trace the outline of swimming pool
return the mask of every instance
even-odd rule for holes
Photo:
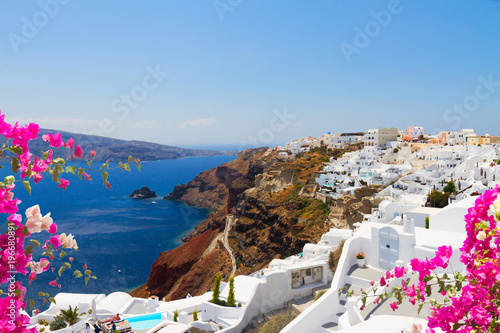
[[[154,327],[162,321],[161,317],[161,313],[155,313],[151,314],[140,316],[129,318],[127,319],[130,325],[133,329],[146,329]]]

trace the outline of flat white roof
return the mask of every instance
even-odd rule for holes
[[[251,301],[253,293],[258,287],[262,280],[248,276],[241,276],[241,275],[234,278],[235,290],[235,297],[238,301],[246,303]],[[227,299],[229,291],[229,285],[228,283],[221,293],[220,296]]]
[[[417,207],[408,211],[407,213],[427,214],[430,215],[437,212],[441,210],[441,208],[431,207]]]

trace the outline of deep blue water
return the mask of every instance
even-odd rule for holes
[[[180,239],[206,218],[209,210],[190,207],[183,203],[163,200],[163,196],[171,192],[175,185],[188,182],[200,172],[233,160],[236,156],[214,156],[147,162],[143,162],[140,174],[134,166],[130,173],[119,170],[110,170],[109,181],[111,185],[110,189],[103,187],[100,173],[94,173],[92,181],[82,181],[72,174],[62,176],[70,181],[70,186],[64,191],[49,179],[44,179],[32,189],[31,197],[20,183],[16,186],[15,195],[21,199],[20,212],[24,216],[25,209],[35,204],[39,204],[43,215],[49,212],[58,226],[58,233],[73,233],[80,249],[69,254],[74,258],[73,267],[81,270],[84,263],[88,263],[88,267],[97,276],[97,280],[91,280],[86,287],[82,278],[74,279],[68,270],[59,279],[62,285],[61,289],[50,286],[47,283],[57,277],[57,270],[53,273],[48,271],[40,275],[28,290],[28,295],[34,299],[38,290],[46,291],[53,295],[62,292],[95,293],[109,293],[115,291],[130,291],[146,282],[153,263],[161,252],[174,248],[180,244]],[[138,200],[127,197],[132,191],[146,185],[158,195],[156,199]],[[50,234],[43,232],[36,237],[43,236],[45,240]],[[2,179],[8,168],[1,169]],[[56,262],[56,269],[61,265]]]

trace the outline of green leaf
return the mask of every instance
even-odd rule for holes
[[[58,271],[59,276],[61,276],[62,272],[67,268],[65,266],[61,266],[59,270]]]
[[[30,241],[29,239],[30,243],[34,244],[36,247],[40,247],[40,242],[38,240],[30,239]]]
[[[63,249],[63,252],[62,250],[59,256],[61,258],[63,258],[66,254],[66,253]]]
[[[89,277],[95,280],[98,278],[95,276],[91,276]]]
[[[29,311],[33,311],[32,310],[35,304],[35,301],[30,299],[29,304]]]
[[[78,176],[81,180],[81,177],[84,171],[84,169],[80,167],[78,170]]]
[[[11,168],[14,173],[18,173],[19,168],[21,167],[20,160],[19,158],[13,158],[11,161]]]
[[[425,303],[420,303],[418,307],[418,314],[420,314],[420,312],[424,304]]]
[[[103,163],[101,167],[100,166],[100,170],[102,170],[109,167],[110,166],[106,163]]]
[[[75,277],[75,278],[79,278],[83,276],[81,272],[79,270],[75,270],[73,274]]]
[[[71,264],[67,262],[65,262],[64,265],[65,266],[68,268],[71,268]]]
[[[77,170],[76,166],[66,166],[66,173],[71,173],[76,175],[76,170]]]
[[[109,173],[103,170],[100,172],[102,172],[102,176],[104,183],[107,183],[107,180]]]
[[[52,179],[55,183],[56,182],[58,181],[59,171],[57,167],[54,167],[50,172],[50,174],[52,175]]]
[[[27,247],[26,245],[25,254],[26,256],[31,255],[29,254],[33,254],[34,250],[34,247],[32,245],[28,245]]]
[[[88,283],[89,278],[87,275],[85,278],[85,285],[89,284]]]
[[[62,158],[56,158],[52,160],[52,164],[59,165],[65,164],[67,162]]]
[[[129,163],[125,163],[124,165],[123,163],[123,169],[129,171],[130,172],[131,171],[130,168]]]
[[[89,168],[92,168],[92,161],[90,160],[86,160],[87,164],[88,164]]]
[[[141,171],[141,167],[140,163],[136,163],[137,168],[140,173]]]
[[[25,226],[23,226],[23,236],[29,236],[30,234],[30,233],[27,227]]]
[[[11,175],[10,175],[6,177],[5,177],[4,181],[6,185],[12,185],[14,183],[15,179],[15,177]]]
[[[91,275],[91,270],[86,269],[85,272],[84,270],[85,275]]]
[[[128,156],[128,162],[131,162],[133,158],[131,157],[133,156]]]
[[[29,181],[23,181],[23,183],[25,187],[29,194],[30,196],[31,194],[31,187]]]
[[[41,297],[45,296],[45,293],[41,291],[39,291],[38,294],[39,297]]]
[[[49,300],[51,302],[55,304],[56,304],[56,302],[54,298],[52,297],[50,297]]]
[[[9,146],[11,147],[7,147],[7,151],[8,150],[18,155],[22,155],[23,154],[23,150],[22,147],[16,146]]]

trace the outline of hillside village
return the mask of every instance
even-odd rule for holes
[[[455,270],[464,270],[458,258],[465,235],[463,217],[479,195],[500,185],[500,136],[479,135],[470,129],[428,135],[423,127],[414,126],[401,131],[395,128],[378,128],[354,133],[326,134],[318,138],[306,137],[266,150],[263,155],[287,161],[299,159],[303,154],[329,152],[314,174],[314,185],[310,182],[293,192],[295,173],[282,170],[268,170],[255,177],[256,189],[248,189],[238,195],[250,197],[257,190],[314,198],[334,207],[356,203],[365,207],[343,225],[332,222],[317,242],[304,244],[302,251],[284,258],[274,257],[266,266],[245,274],[237,273],[233,280],[219,283],[220,294],[214,295],[215,288],[201,295],[166,302],[151,294],[147,300],[119,292],[108,295],[81,295],[59,294],[49,309],[32,317],[30,322],[35,325],[41,319],[51,321],[60,309],[77,304],[81,310],[94,310],[76,324],[57,332],[80,332],[86,322],[96,323],[118,312],[125,321],[123,328],[142,333],[177,332],[256,332],[271,317],[292,313],[282,332],[296,333],[359,332],[403,332],[416,323],[425,327],[426,317],[431,314],[428,308],[417,314],[416,308],[409,306],[392,312],[388,300],[361,309],[361,290],[383,290],[390,287],[376,284],[380,277],[397,266],[408,266],[411,259],[432,257],[438,246],[451,245],[453,252],[452,262]],[[227,212],[227,219],[218,238],[233,261],[232,276],[237,270],[233,252],[237,242],[231,229],[238,218],[245,219],[242,204]],[[416,279],[410,272],[404,278]]]

